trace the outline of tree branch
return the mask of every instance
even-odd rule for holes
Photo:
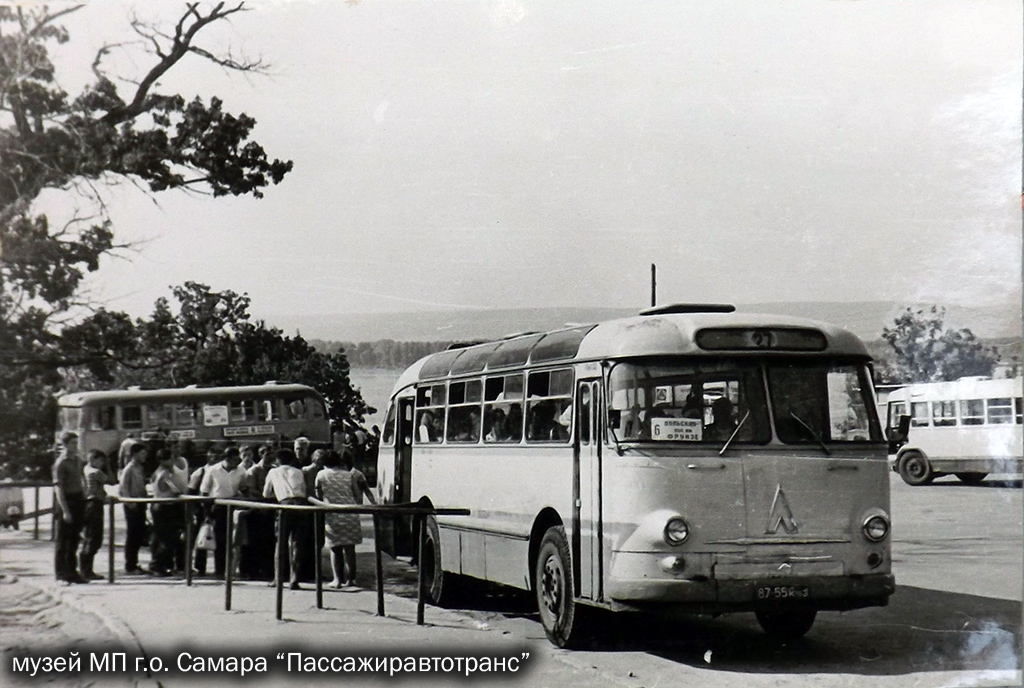
[[[177,23],[170,48],[164,54],[159,47],[156,54],[162,58],[150,70],[140,82],[132,100],[127,106],[111,110],[102,119],[105,123],[116,124],[132,119],[146,111],[149,92],[153,85],[183,57],[191,51],[228,68],[248,71],[244,63],[235,63],[230,59],[217,58],[192,43],[197,33],[208,25],[238,12],[245,11],[244,2],[240,2],[237,6],[225,9],[225,2],[219,2],[206,16],[198,10],[198,3],[190,3],[186,11]],[[147,34],[139,31],[139,27],[144,25],[140,22],[133,22],[133,26],[140,35],[154,42],[157,32]],[[192,23],[187,23],[191,17]]]

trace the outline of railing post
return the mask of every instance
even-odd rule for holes
[[[232,585],[234,564],[233,549],[234,521],[233,523],[234,508],[232,504],[228,504],[226,514],[225,545],[226,549],[225,554],[225,611],[231,611],[231,601]]]
[[[37,484],[34,488],[34,531],[33,540],[39,540],[39,517],[40,507],[39,503],[40,499],[40,489]]]
[[[373,513],[376,576],[377,594],[377,616],[385,616],[383,585],[383,580],[382,559],[380,541],[380,517],[378,513]]]
[[[417,625],[424,625],[424,606],[425,602],[424,598],[425,578],[424,562],[425,544],[425,526],[426,520],[425,515],[420,514],[417,518],[418,567],[417,576],[418,580],[417,601]]]
[[[313,513],[314,519],[314,547],[315,551],[314,570],[316,589],[316,609],[323,609],[322,553],[323,549],[322,543],[324,522],[323,512],[318,510]]]
[[[192,505],[192,501],[186,499],[185,502],[184,516],[185,520],[184,526],[185,540],[185,578],[187,586],[191,586],[193,578],[193,565],[194,543],[192,528],[193,522]]]
[[[108,535],[108,583],[112,585],[115,581],[115,509],[116,501],[112,499],[107,498],[109,522]]]
[[[278,508],[276,511],[276,542],[275,546],[276,556],[276,569],[275,573],[276,593],[276,619],[281,621],[283,614],[283,584],[285,561],[285,553],[283,532],[285,520],[285,514],[283,509]]]

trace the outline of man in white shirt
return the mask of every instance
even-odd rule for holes
[[[204,495],[220,499],[242,498],[246,483],[246,472],[240,465],[241,460],[238,448],[233,445],[225,449],[223,462],[208,467],[199,490]],[[216,548],[214,552],[215,576],[219,578],[223,577],[225,569],[226,549],[227,506],[213,505],[211,512],[215,526]]]
[[[281,449],[276,454],[279,466],[269,471],[263,489],[263,496],[267,498],[276,498],[279,503],[301,505],[308,504],[305,477],[302,471],[296,466],[297,458],[293,450]],[[302,548],[301,527],[303,514],[297,514],[282,511],[278,536],[288,542],[290,577],[290,586],[292,590],[299,589],[299,572],[298,565],[301,560]],[[275,555],[275,582],[283,576],[283,563]]]

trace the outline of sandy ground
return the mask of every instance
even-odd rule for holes
[[[108,685],[130,685],[127,680],[112,683],[108,678],[100,682],[92,678],[69,675],[57,675],[42,677],[16,677],[6,671],[8,659],[12,654],[49,647],[59,648],[62,654],[77,650],[83,655],[83,648],[120,644],[121,638],[102,619],[70,601],[65,601],[60,588],[53,586],[42,586],[10,573],[0,575],[0,649],[5,657],[0,683],[13,686],[44,685],[57,688]]]

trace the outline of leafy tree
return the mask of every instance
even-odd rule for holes
[[[250,194],[261,198],[266,185],[280,183],[293,163],[269,158],[261,146],[248,138],[256,122],[251,116],[226,113],[219,98],[186,100],[182,95],[157,93],[157,81],[188,55],[195,55],[234,71],[260,71],[262,63],[211,53],[196,41],[204,28],[245,10],[243,2],[230,7],[221,2],[205,8],[192,2],[169,31],[134,19],[132,27],[152,52],[150,67],[126,82],[132,91],[124,95],[102,65],[113,46],[101,48],[92,65],[95,81],[75,96],[61,89],[49,47],[69,41],[69,33],[57,22],[82,6],[64,6],[54,11],[40,5],[0,5],[0,466],[11,460],[42,466],[52,437],[45,431],[53,411],[52,393],[62,385],[62,371],[75,377],[80,365],[96,380],[110,375],[113,363],[133,358],[134,324],[123,314],[92,310],[81,290],[83,276],[98,269],[101,257],[119,248],[100,190],[107,183],[125,179],[151,192],[178,189],[217,196]],[[44,192],[72,195],[92,210],[78,212],[66,222],[54,222],[37,207]]]
[[[177,314],[166,299],[158,300],[151,319],[135,321],[136,349],[134,357],[124,359],[111,370],[110,383],[118,387],[136,384],[152,387],[177,387],[192,384],[200,386],[262,384],[270,379],[309,384],[322,393],[329,404],[330,417],[337,425],[362,422],[365,414],[375,412],[350,385],[348,362],[343,352],[320,353],[300,336],[290,337],[260,321],[252,321],[248,312],[250,298],[231,291],[213,292],[208,286],[188,281],[184,286],[173,288]]]
[[[955,380],[961,377],[976,375],[990,375],[999,359],[998,351],[982,344],[968,328],[954,330],[945,326],[945,309],[933,306],[927,309],[907,307],[895,320],[892,326],[883,328],[882,337],[892,349],[895,357],[880,368],[880,375],[883,382],[904,383]]]

